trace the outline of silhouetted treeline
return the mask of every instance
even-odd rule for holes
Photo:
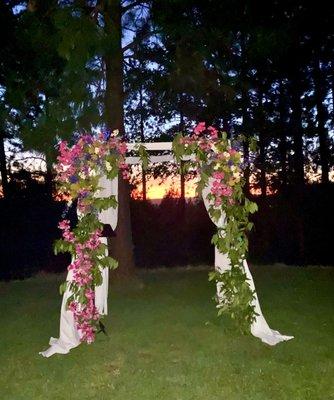
[[[287,264],[306,265],[314,264],[325,265],[334,265],[333,236],[332,229],[334,222],[333,206],[334,194],[334,184],[326,185],[315,184],[307,185],[302,188],[292,188],[278,195],[255,199],[259,206],[259,211],[252,217],[255,225],[250,237],[250,257],[253,262],[264,263],[282,262]]]
[[[298,265],[315,264],[330,265],[334,264],[333,240],[332,227],[334,223],[334,215],[331,211],[334,197],[334,185],[322,186],[324,185],[306,185],[301,189],[290,189],[282,194],[269,196],[264,199],[260,197],[252,198],[259,204],[259,211],[253,216],[254,228],[250,236],[250,252],[249,257],[252,262],[263,264],[279,262]],[[132,219],[137,267],[176,266],[180,265],[213,264],[213,249],[211,243],[211,238],[215,228],[210,221],[202,202],[194,201],[187,203],[183,215],[182,210],[182,203],[177,199],[167,198],[158,206],[139,201],[132,201]]]
[[[203,121],[225,131],[232,138],[241,135],[240,143],[245,161],[245,193],[250,194],[254,189],[261,193],[261,209],[256,217],[256,230],[251,239],[251,256],[258,261],[284,261],[289,263],[330,262],[330,185],[333,178],[334,156],[333,132],[334,128],[334,3],[299,0],[282,1],[200,0],[117,0],[109,1],[7,0],[0,2],[0,94],[0,161],[1,191],[8,201],[0,206],[7,217],[2,217],[2,267],[4,271],[17,271],[57,263],[51,255],[38,259],[51,245],[55,230],[56,207],[48,196],[42,201],[33,196],[30,201],[13,196],[10,186],[23,156],[21,150],[39,151],[33,159],[43,158],[47,172],[44,179],[52,186],[52,166],[56,156],[56,144],[60,138],[71,141],[74,133],[89,132],[98,127],[119,130],[127,141],[170,141],[179,130],[189,135],[197,121]],[[199,206],[187,205],[184,215],[180,216],[176,206],[164,202],[160,207],[151,209],[155,219],[144,218],[145,206],[133,206],[134,237],[137,265],[178,264],[201,262],[211,253],[206,247],[209,240],[205,240],[197,250],[198,234],[192,227],[193,220],[209,234],[210,228]],[[114,248],[124,276],[129,276],[133,265],[130,220],[125,188],[121,185],[120,195],[125,209]],[[158,175],[164,177],[171,173],[171,169],[161,167]],[[143,174],[143,189],[150,178],[150,170]],[[317,178],[325,188],[308,186]],[[249,144],[252,139],[257,140],[257,150]],[[148,246],[143,239],[146,235],[151,238]],[[279,196],[270,196],[278,190]]]
[[[307,185],[301,191],[291,190],[277,195],[254,199],[259,203],[259,211],[253,218],[255,226],[250,236],[250,261],[257,263],[268,264],[278,262],[299,265],[311,264],[334,265],[333,238],[332,228],[334,224],[332,209],[334,194],[334,185]],[[213,248],[210,242],[215,228],[209,218],[202,202],[192,200],[183,207],[181,200],[166,197],[159,205],[132,199],[131,208],[136,264],[138,268],[148,268],[182,266],[204,264],[213,264]],[[65,270],[70,258],[65,255],[53,256],[53,241],[60,235],[57,225],[65,206],[63,202],[55,202],[43,191],[43,185],[36,183],[22,190],[20,196],[15,196],[10,200],[0,199],[0,253],[0,279],[12,279],[28,277],[40,271],[61,272]]]
[[[162,266],[180,266],[213,263],[213,252],[210,244],[212,236],[214,232],[214,227],[210,221],[203,203],[196,201],[188,202],[184,207],[181,199],[165,197],[159,205],[155,205],[149,202],[137,201],[132,201],[132,219],[133,239],[135,247],[135,251],[136,263],[138,267],[151,268]]]
[[[45,185],[39,184],[35,181],[31,181],[29,186],[21,189],[17,192],[12,191],[12,197],[0,200],[0,278],[5,279],[22,278],[30,276],[35,273],[43,270],[52,271],[62,271],[70,257],[62,255],[56,258],[53,254],[53,241],[58,237],[59,233],[57,226],[60,219],[64,207],[63,203],[53,201],[51,197],[45,190]]]

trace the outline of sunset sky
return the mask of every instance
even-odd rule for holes
[[[147,185],[147,198],[152,199],[162,199],[168,192],[172,190],[179,193],[180,191],[180,177],[169,177],[163,180],[159,178],[155,179],[152,178],[148,180]],[[195,197],[196,193],[195,194],[196,188],[196,183],[195,178],[186,182],[185,187],[186,193],[186,197]],[[136,192],[141,193],[142,189],[142,185],[140,184]]]

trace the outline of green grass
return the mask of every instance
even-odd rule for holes
[[[46,348],[50,335],[57,336],[60,301],[58,293],[59,276],[41,276],[27,280],[0,284],[1,305],[0,380],[0,400],[104,399],[121,400],[258,400],[325,400],[334,399],[334,268],[293,268],[281,266],[263,267],[254,269],[255,280],[263,310],[271,326],[283,333],[295,335],[295,340],[270,347],[250,336],[243,336],[236,332],[229,318],[217,318],[212,296],[215,288],[207,281],[207,270],[174,270],[142,273],[137,281],[121,286],[110,286],[110,314],[105,321],[110,336],[99,335],[93,346],[81,345],[66,356],[57,355],[45,360],[37,352]]]

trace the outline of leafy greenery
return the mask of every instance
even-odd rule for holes
[[[213,221],[218,222],[217,233],[212,236],[212,242],[219,252],[228,256],[230,264],[230,269],[222,272],[217,264],[214,272],[209,273],[209,280],[215,280],[217,284],[217,300],[218,314],[227,313],[236,321],[240,329],[245,333],[250,331],[250,327],[256,316],[253,303],[254,293],[250,287],[244,269],[244,265],[248,252],[248,243],[247,232],[251,230],[252,224],[248,219],[249,214],[257,211],[257,205],[244,196],[244,181],[241,177],[241,153],[234,149],[225,132],[219,133],[212,127],[208,127],[207,131],[211,132],[213,136],[200,136],[206,128],[198,128],[204,123],[200,123],[195,129],[192,137],[183,137],[181,133],[177,135],[173,142],[173,150],[178,162],[185,156],[192,156],[196,159],[189,164],[198,171],[198,179],[197,190],[201,195],[204,188],[211,182],[210,192],[205,195],[210,204],[208,211]],[[215,183],[225,189],[229,189],[229,194],[215,196],[213,187]],[[218,223],[221,219],[225,220],[223,224]],[[215,174],[221,176],[216,180]]]
[[[100,312],[95,305],[95,287],[102,285],[102,268],[116,269],[119,263],[107,254],[107,245],[101,242],[100,238],[103,230],[103,224],[99,219],[99,213],[104,210],[117,207],[117,201],[115,196],[101,197],[100,179],[105,176],[110,180],[116,178],[122,169],[124,173],[126,146],[117,136],[118,131],[101,133],[96,137],[89,135],[82,135],[73,146],[68,146],[67,142],[60,142],[59,149],[58,163],[56,167],[59,196],[69,197],[69,204],[76,200],[79,220],[75,227],[71,228],[70,221],[65,219],[59,223],[59,227],[62,231],[62,239],[56,240],[54,248],[56,253],[70,253],[72,260],[67,270],[72,271],[72,276],[65,284],[61,284],[60,289],[61,295],[68,287],[71,292],[66,305],[73,313],[76,326],[81,335],[81,341],[94,342],[95,334],[100,326]],[[85,328],[86,333],[82,333]]]

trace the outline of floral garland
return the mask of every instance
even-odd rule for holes
[[[117,261],[106,255],[106,245],[100,242],[103,225],[98,218],[98,213],[111,207],[116,208],[117,202],[114,195],[109,198],[100,198],[96,196],[99,190],[99,180],[103,175],[110,179],[116,178],[120,170],[125,178],[129,178],[128,170],[125,162],[126,146],[117,135],[119,133],[115,130],[112,134],[106,133],[97,136],[87,135],[82,135],[72,147],[66,141],[60,142],[58,161],[56,168],[59,193],[70,199],[68,203],[68,208],[72,203],[72,199],[77,199],[77,209],[79,213],[79,220],[77,226],[71,230],[70,221],[66,219],[62,220],[58,225],[62,232],[62,239],[55,242],[55,253],[62,252],[69,252],[73,259],[67,270],[72,271],[72,278],[70,282],[64,282],[60,288],[60,294],[64,293],[68,285],[72,295],[68,298],[67,306],[73,313],[75,322],[82,342],[92,343],[95,339],[95,334],[103,325],[100,320],[101,316],[95,305],[95,287],[102,283],[101,268],[106,267],[113,269],[117,268]]]
[[[197,190],[200,195],[210,180],[210,193],[206,196],[210,202],[209,213],[212,219],[218,222],[221,217],[225,217],[225,226],[217,228],[217,233],[213,234],[212,242],[222,254],[227,254],[230,260],[231,269],[221,273],[217,270],[210,273],[209,279],[219,283],[219,294],[216,298],[219,315],[228,312],[243,332],[248,332],[252,323],[255,319],[256,315],[252,302],[254,297],[254,293],[248,284],[243,265],[248,251],[248,242],[247,233],[252,227],[252,223],[248,220],[249,213],[254,213],[257,209],[257,205],[245,198],[243,191],[244,181],[242,177],[242,154],[235,148],[237,143],[233,145],[225,132],[220,133],[212,126],[206,127],[205,123],[201,122],[195,128],[192,135],[187,137],[179,133],[175,138],[173,144],[174,154],[179,162],[184,156],[195,155],[195,161],[189,162],[188,166],[196,169],[199,179]]]
[[[77,226],[71,229],[69,220],[65,219],[58,223],[63,237],[55,243],[55,252],[71,252],[72,261],[67,270],[72,271],[72,281],[63,283],[60,288],[61,295],[68,286],[72,294],[68,299],[67,306],[73,313],[75,322],[82,342],[92,343],[98,330],[102,326],[101,317],[95,305],[95,286],[99,286],[102,282],[101,268],[108,267],[112,269],[117,268],[117,261],[106,255],[106,245],[100,242],[102,226],[98,218],[98,213],[111,207],[116,208],[117,202],[114,196],[107,198],[97,198],[100,178],[106,175],[108,179],[115,179],[121,171],[124,178],[129,178],[128,168],[125,162],[126,144],[117,136],[118,132],[106,133],[96,136],[82,135],[72,147],[66,142],[60,142],[58,161],[56,168],[59,193],[69,198],[68,206],[72,205],[72,199],[77,199],[77,208],[80,214]],[[209,279],[220,283],[222,298],[217,298],[218,315],[227,312],[236,320],[243,331],[248,331],[256,315],[252,302],[254,295],[248,284],[243,265],[248,249],[247,233],[252,227],[247,216],[257,210],[257,205],[243,196],[242,161],[241,153],[232,146],[225,133],[219,133],[213,126],[206,127],[202,121],[195,128],[191,136],[185,137],[181,134],[176,135],[173,144],[174,155],[179,162],[185,156],[195,155],[195,161],[187,163],[188,167],[196,168],[199,178],[197,189],[200,194],[211,179],[211,190],[207,197],[210,202],[209,213],[212,218],[217,221],[224,215],[226,223],[223,228],[218,228],[211,242],[223,253],[228,255],[231,262],[231,269],[222,273],[217,271],[210,273]],[[142,145],[137,150],[144,166],[148,165],[148,153]]]

